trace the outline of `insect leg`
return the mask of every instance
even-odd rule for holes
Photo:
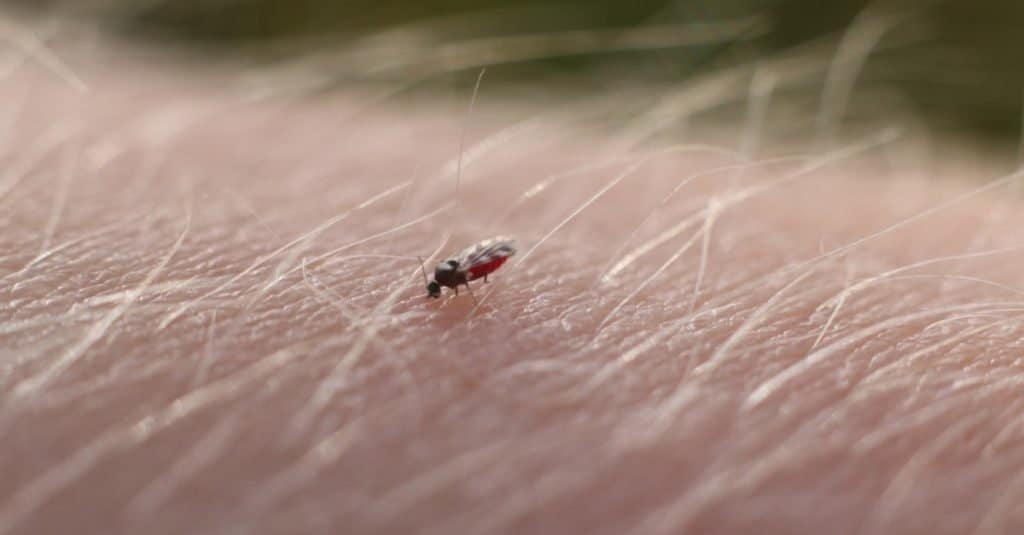
[[[486,283],[488,282],[488,276],[486,273],[483,278],[483,282]]]
[[[473,299],[475,304],[479,307],[479,302],[475,296],[468,282],[465,285],[470,294]]]

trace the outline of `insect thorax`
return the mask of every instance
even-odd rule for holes
[[[466,283],[466,274],[458,269],[458,262],[453,260],[449,260],[439,264],[436,268],[434,278],[440,285],[452,288]]]

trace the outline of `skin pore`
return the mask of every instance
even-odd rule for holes
[[[888,127],[814,150],[760,151],[756,158],[693,133],[678,145],[635,142],[573,122],[573,106],[533,106],[492,97],[465,123],[465,103],[422,97],[383,99],[353,90],[312,97],[262,98],[234,79],[103,55],[74,65],[83,88],[33,61],[15,67],[0,86],[5,105],[0,130],[0,534],[17,533],[740,533],[1014,533],[1024,524],[1021,384],[1021,211],[1013,168],[945,150],[915,158],[917,142]],[[517,237],[520,251],[471,297],[426,299],[417,254],[432,264],[472,243],[499,234]],[[453,198],[462,129],[467,132],[458,199]]]

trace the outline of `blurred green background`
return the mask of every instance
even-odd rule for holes
[[[475,70],[484,65],[502,65],[496,76],[524,84],[559,84],[574,91],[598,93],[632,85],[684,84],[746,69],[748,73],[768,69],[777,81],[776,93],[813,115],[830,98],[843,103],[844,95],[826,95],[829,80],[852,87],[842,111],[844,121],[883,116],[888,106],[897,105],[923,118],[930,128],[1015,140],[1020,138],[1024,88],[1024,4],[1018,0],[826,0],[635,0],[631,2],[604,0],[418,0],[7,0],[8,7],[35,14],[56,14],[97,22],[112,33],[184,50],[202,57],[223,57],[271,63],[307,62],[326,78],[339,83],[358,80],[405,80]]]

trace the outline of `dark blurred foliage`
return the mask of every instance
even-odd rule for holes
[[[227,44],[323,35],[350,36],[374,32],[396,26],[473,14],[481,15],[479,26],[459,28],[462,35],[551,31],[628,26],[648,22],[655,17],[666,15],[675,20],[708,16],[727,16],[751,12],[749,1],[728,0],[681,3],[673,0],[634,0],[627,2],[604,0],[432,0],[420,1],[398,0],[110,0],[13,0],[8,3],[34,8],[67,7],[69,3],[90,5],[94,12],[100,12],[125,24],[124,29],[141,33],[208,44]]]
[[[582,80],[598,87],[610,82],[647,83],[683,82],[739,66],[767,64],[794,51],[806,50],[824,65],[819,76],[780,86],[780,94],[805,94],[806,102],[815,102],[823,88],[829,65],[845,46],[857,81],[846,119],[874,110],[878,100],[896,101],[936,126],[1016,138],[1020,134],[1024,87],[1024,3],[1019,0],[659,0],[558,0],[185,0],[8,0],[7,4],[35,12],[57,11],[96,18],[112,31],[211,54],[225,54],[279,61],[336,51],[343,57],[338,66],[338,78],[422,76],[434,69],[471,70],[483,65],[502,64],[501,74],[530,84],[553,77]],[[673,28],[681,34],[715,26],[722,37],[688,42],[670,39],[651,29],[652,42],[636,44],[648,28]],[[535,40],[531,46],[494,40],[495,50],[479,47],[488,39],[564,34],[577,41]],[[396,54],[406,53],[410,61],[381,61],[382,56],[363,52],[370,41],[376,54],[389,39],[399,44]],[[446,63],[434,63],[430,51],[462,43],[474,45],[456,62],[445,48]],[[857,50],[867,53],[863,69],[858,63]]]

